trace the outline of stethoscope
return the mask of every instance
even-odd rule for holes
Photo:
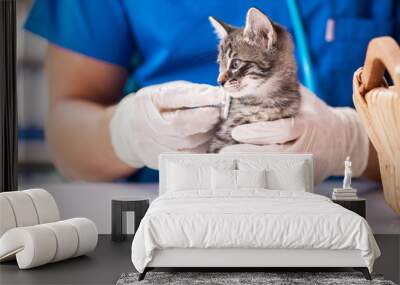
[[[296,49],[299,55],[300,61],[300,67],[302,70],[304,77],[304,85],[310,90],[315,93],[317,92],[317,86],[314,72],[310,54],[310,51],[300,13],[300,10],[298,5],[297,0],[286,0],[288,8],[289,15],[292,23],[295,41],[296,43]]]

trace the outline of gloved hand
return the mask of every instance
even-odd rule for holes
[[[156,169],[158,168],[158,155],[163,152],[179,151],[190,152],[204,152],[207,148],[207,143],[211,136],[211,131],[219,120],[220,112],[220,106],[225,98],[222,89],[204,84],[198,84],[182,81],[175,81],[169,83],[146,87],[134,93],[127,96],[118,104],[110,124],[111,143],[118,159],[135,168],[146,166]]]
[[[319,183],[329,176],[336,175],[343,175],[344,167],[344,161],[349,155],[352,161],[353,176],[360,176],[364,171],[367,165],[369,150],[369,142],[367,134],[356,111],[351,108],[334,108],[327,105],[314,94],[301,85],[300,90],[302,101],[299,113],[295,117],[273,121],[255,123],[238,126],[232,130],[232,137],[242,143],[226,147],[220,152],[277,152],[300,153],[312,153],[314,157],[314,183]]]

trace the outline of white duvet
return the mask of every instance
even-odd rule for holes
[[[152,258],[155,249],[176,248],[245,248],[336,249],[359,249],[367,267],[372,271],[374,260],[380,255],[380,251],[373,236],[370,228],[365,219],[354,213],[345,209],[322,196],[305,192],[284,191],[254,190],[252,191],[241,191],[224,196],[199,196],[197,191],[189,191],[168,193],[161,196],[154,201],[142,221],[133,240],[132,249],[132,261],[136,269],[141,273]]]

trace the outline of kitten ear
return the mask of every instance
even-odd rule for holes
[[[267,41],[268,48],[275,44],[277,36],[272,22],[268,17],[259,10],[255,8],[250,8],[247,13],[246,20],[246,24],[243,33],[244,37],[249,41],[255,43],[260,41]]]
[[[215,31],[215,32],[220,40],[221,40],[227,36],[233,29],[234,28],[227,24],[226,24],[221,21],[216,19],[216,18],[210,16],[209,19],[210,22],[213,27],[214,27]]]

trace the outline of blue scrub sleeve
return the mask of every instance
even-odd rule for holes
[[[37,0],[33,6],[25,24],[26,29],[46,39],[50,42],[54,44],[81,54],[100,60],[127,68],[129,68],[134,45],[132,36],[123,5],[120,0]]]
[[[396,4],[397,4],[396,11],[396,15],[395,30],[395,34],[394,36],[399,44],[400,44],[400,1],[397,1]]]

